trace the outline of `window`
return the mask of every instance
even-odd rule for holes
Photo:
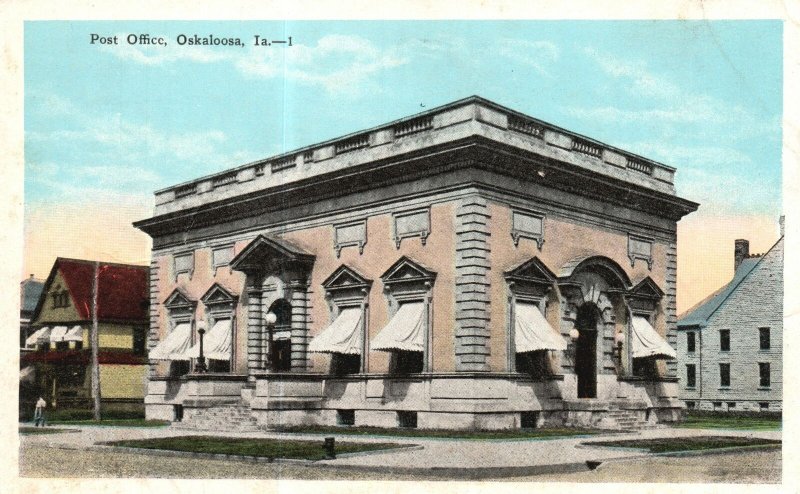
[[[282,339],[272,341],[271,356],[271,362],[275,371],[284,371],[286,372],[291,371],[291,339]]]
[[[730,410],[736,408],[736,402],[728,402],[727,405],[728,409]]]
[[[770,338],[770,327],[763,327],[759,329],[759,334],[760,350],[769,350],[771,345]]]
[[[342,376],[352,374],[357,374],[360,372],[361,358],[360,354],[354,354],[332,353],[331,356],[330,373],[336,376]]]
[[[63,341],[59,341],[61,342],[56,342],[55,350],[59,351],[64,351],[69,349],[69,342]]]
[[[146,353],[147,333],[147,328],[141,327],[134,329],[133,338],[133,351],[135,354],[142,355]]]
[[[770,367],[770,363],[759,363],[760,387],[770,387],[771,383]]]
[[[402,375],[406,374],[423,372],[424,357],[423,352],[413,351],[396,350],[392,352],[390,360],[390,374]]]
[[[417,412],[409,411],[398,411],[397,414],[399,427],[404,428],[417,428]]]
[[[769,409],[769,402],[759,402],[759,407],[761,411],[765,411]]]
[[[694,388],[696,385],[696,366],[693,364],[686,364],[686,388]]]
[[[552,374],[546,350],[538,351],[520,353],[516,353],[515,367],[517,372],[529,375],[535,379],[540,379]]]
[[[526,429],[532,429],[536,428],[537,421],[538,417],[538,413],[533,411],[526,412],[520,412],[520,424],[521,428]]]
[[[52,300],[52,308],[65,308],[70,306],[69,298],[69,292],[65,289],[61,290],[58,285],[51,294]]]
[[[695,332],[688,332],[686,333],[687,339],[687,352],[688,352],[692,353],[696,351],[696,345]]]
[[[337,410],[337,425],[342,426],[353,426],[355,423],[355,415],[354,410]]]
[[[193,253],[185,253],[181,254],[176,254],[174,257],[174,274],[176,281],[180,274],[186,273],[191,277],[192,272],[194,267],[194,258]]]
[[[686,407],[689,409],[695,409],[696,407],[696,403],[693,401],[686,401]]]
[[[720,385],[722,387],[730,387],[730,363],[719,363]]]
[[[186,360],[170,360],[170,366],[169,375],[173,377],[177,377],[182,376],[190,372],[190,361]]]
[[[730,351],[730,330],[724,329],[719,331],[720,335],[720,351]]]
[[[722,402],[718,401],[716,401],[712,403],[712,405],[714,410],[720,409],[722,405]]]

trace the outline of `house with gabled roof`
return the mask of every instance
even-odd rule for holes
[[[142,409],[143,403],[147,362],[145,350],[149,308],[148,267],[59,257],[55,262],[44,284],[31,318],[31,333],[24,342],[26,351],[21,357],[21,365],[34,370],[36,392],[46,398],[52,408],[88,408],[91,401],[91,332],[96,321],[98,332],[98,351],[101,397],[104,403],[127,409]]]
[[[782,410],[783,265],[784,246],[783,226],[780,238],[765,254],[749,254],[749,241],[741,239],[735,241],[734,254],[735,273],[731,281],[685,312],[678,320],[678,354],[680,385],[680,396],[686,403],[688,409],[727,411],[765,411],[776,412]]]

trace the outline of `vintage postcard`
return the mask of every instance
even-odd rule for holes
[[[294,11],[227,20],[189,20],[175,13],[132,20],[38,14],[17,18],[19,103],[19,183],[8,190],[18,200],[22,250],[11,270],[20,302],[7,326],[20,346],[13,356],[14,436],[17,485],[76,489],[87,479],[199,479],[396,481],[398,488],[459,488],[452,482],[501,482],[515,489],[546,482],[552,490],[574,483],[704,484],[711,490],[730,484],[778,490],[794,486],[790,458],[791,371],[784,292],[784,239],[789,206],[784,187],[795,157],[784,145],[796,141],[796,127],[785,125],[793,97],[783,90],[797,69],[790,61],[795,28],[778,10],[732,19],[703,17],[697,9],[628,20],[547,18],[470,7],[464,16],[331,15],[313,21]]]

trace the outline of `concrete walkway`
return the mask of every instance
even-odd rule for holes
[[[26,444],[63,448],[89,449],[99,442],[129,439],[140,439],[186,435],[203,435],[317,440],[321,442],[325,436],[334,436],[338,442],[386,442],[421,445],[422,449],[340,457],[336,459],[314,462],[315,466],[382,471],[433,473],[440,471],[444,475],[459,471],[468,477],[479,478],[588,470],[587,462],[606,462],[618,459],[650,456],[642,451],[585,446],[581,443],[617,439],[624,439],[712,435],[739,436],[780,439],[781,431],[754,431],[682,429],[653,429],[639,432],[550,439],[523,439],[475,440],[430,438],[371,437],[329,434],[287,434],[259,432],[238,433],[182,430],[169,427],[161,428],[52,426],[48,428],[79,429],[80,432],[57,434],[36,434],[22,436],[21,440]]]

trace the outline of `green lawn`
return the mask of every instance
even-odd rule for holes
[[[162,427],[170,424],[170,421],[137,419],[103,419],[99,421],[89,420],[60,420],[48,421],[48,424],[59,425],[93,426],[109,426],[132,427]]]
[[[752,417],[732,416],[728,417],[720,416],[700,416],[689,414],[684,422],[676,425],[677,427],[698,429],[702,428],[717,429],[775,430],[780,430],[782,423],[780,418],[776,417]]]
[[[52,434],[70,432],[79,432],[78,430],[72,429],[51,428],[45,427],[19,426],[19,433],[24,435],[39,434]]]
[[[644,449],[652,453],[663,453],[683,451],[708,450],[733,447],[769,445],[780,445],[782,441],[776,440],[741,437],[711,436],[701,436],[699,437],[661,438],[652,439],[585,442],[584,445]]]
[[[602,433],[606,431],[588,429],[566,428],[523,429],[488,431],[462,431],[431,429],[409,429],[399,428],[395,429],[371,427],[341,427],[319,426],[304,426],[281,429],[281,432],[313,434],[334,434],[341,435],[399,437],[437,438],[478,440],[495,439],[528,439],[566,437],[582,435],[590,435]]]
[[[270,458],[278,458],[320,460],[326,458],[322,440],[318,441],[306,441],[273,439],[241,438],[206,436],[179,436],[175,437],[140,440],[127,440],[101,443],[107,445],[120,446],[136,448],[219,454],[237,455]],[[402,445],[387,443],[359,443],[337,442],[335,446],[336,454],[371,451],[401,447]]]

